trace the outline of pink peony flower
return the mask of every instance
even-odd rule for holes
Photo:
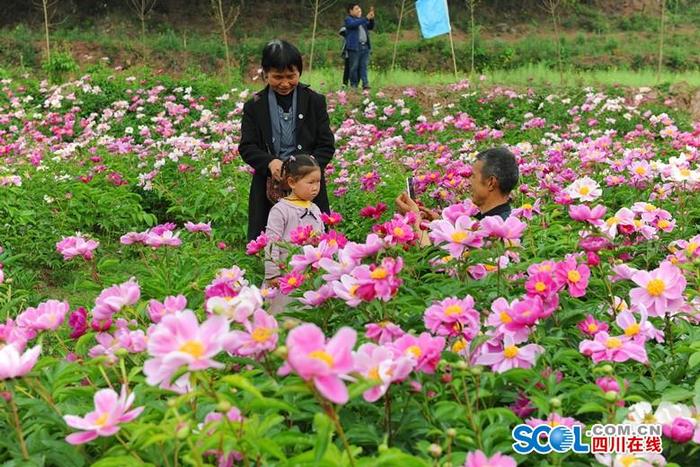
[[[587,176],[584,177],[577,180],[565,189],[565,193],[569,195],[573,199],[577,199],[583,201],[592,201],[601,196],[602,192],[598,183],[594,180]]]
[[[305,276],[300,272],[294,271],[281,277],[279,283],[280,292],[285,295],[288,295],[298,288],[303,284],[305,280]]]
[[[65,321],[65,316],[69,310],[69,306],[68,302],[61,302],[57,300],[49,300],[40,304],[35,308],[30,307],[18,316],[16,320],[18,326],[37,331],[48,330],[55,330]]]
[[[625,336],[643,345],[648,340],[653,339],[660,343],[664,341],[664,335],[663,331],[657,329],[653,325],[647,318],[647,312],[643,306],[639,305],[640,322],[637,321],[631,311],[625,309],[619,313],[616,318],[616,323],[624,332]]]
[[[523,232],[527,226],[527,224],[521,221],[516,216],[511,216],[504,220],[499,216],[488,216],[480,221],[480,226],[487,236],[491,237],[500,238],[506,240],[517,240],[522,236]]]
[[[324,303],[335,296],[335,292],[333,290],[332,284],[325,284],[317,290],[313,290],[305,292],[302,297],[298,299],[301,303],[310,307],[317,307]]]
[[[93,259],[93,251],[99,246],[99,242],[92,240],[88,240],[81,236],[72,236],[70,237],[64,237],[60,242],[56,243],[56,250],[63,255],[64,260],[69,260],[77,256],[82,256],[85,260],[89,260]]]
[[[395,258],[385,257],[380,265],[373,264],[369,266],[365,265],[358,266],[352,271],[351,275],[355,277],[359,286],[355,293],[363,300],[370,301],[376,297],[384,301],[389,301],[397,292],[403,281],[397,276],[403,267],[403,261],[401,257]]]
[[[476,364],[490,366],[492,371],[499,373],[507,371],[513,368],[530,368],[534,366],[537,355],[544,352],[544,348],[536,344],[529,344],[519,348],[514,343],[513,337],[506,333],[502,338],[502,342],[495,342],[497,349],[493,351],[487,347],[481,347],[485,350],[476,359]]]
[[[684,303],[683,293],[686,286],[686,280],[680,269],[665,260],[658,268],[650,272],[644,271],[638,271],[632,277],[632,281],[636,283],[639,287],[632,289],[629,294],[632,302],[644,306],[650,316],[663,317],[679,309]]]
[[[648,362],[647,354],[644,346],[639,344],[624,336],[610,336],[604,330],[596,333],[593,340],[585,340],[580,343],[579,350],[582,354],[591,357],[593,362],[608,361],[623,362],[632,359],[645,364]]]
[[[543,300],[547,298],[551,295],[556,294],[559,289],[559,284],[556,283],[551,273],[539,272],[531,275],[525,284],[525,288],[529,296],[540,296]]]
[[[695,428],[695,423],[687,418],[681,417],[677,417],[669,424],[664,424],[662,428],[663,434],[670,439],[678,443],[685,443],[693,439]]]
[[[211,223],[193,223],[188,221],[184,225],[187,230],[192,233],[196,233],[199,232],[204,233],[208,237],[210,237],[212,232]]]
[[[402,355],[412,358],[415,362],[415,370],[423,372],[427,374],[433,374],[438,363],[445,345],[445,338],[441,336],[435,338],[425,331],[417,337],[410,334],[405,334],[393,342],[389,346],[396,351],[397,355]]]
[[[448,298],[433,304],[425,311],[424,320],[426,327],[432,332],[440,335],[451,336],[461,336],[469,341],[473,339],[480,329],[480,319],[479,314],[474,308],[474,300],[469,294],[463,299],[459,299],[455,297]]]
[[[277,373],[281,375],[286,375],[293,371],[306,381],[312,381],[315,387],[323,397],[334,403],[343,404],[347,402],[349,398],[348,391],[341,378],[353,370],[353,360],[351,352],[356,340],[356,334],[353,329],[345,327],[340,329],[335,336],[326,342],[324,334],[316,325],[307,323],[295,328],[289,333],[286,343],[288,351],[287,360],[284,366]]]
[[[365,336],[381,345],[387,344],[392,342],[405,334],[405,332],[397,325],[388,321],[383,321],[376,323],[370,323],[365,325]]]
[[[483,246],[484,240],[484,233],[476,229],[480,226],[477,221],[467,216],[461,216],[453,223],[445,219],[433,221],[429,224],[430,231],[429,236],[432,241],[437,245],[446,244],[442,248],[449,252],[451,256],[457,259],[461,258],[464,251],[468,248],[479,248]]]
[[[112,286],[102,291],[95,301],[95,306],[92,311],[93,317],[99,321],[110,319],[114,313],[118,312],[125,306],[129,306],[135,304],[140,298],[141,291],[138,284],[133,277],[130,280],[121,284]]]
[[[144,244],[153,248],[157,248],[165,246],[176,247],[180,246],[183,243],[179,237],[180,231],[176,233],[170,230],[165,230],[161,232],[157,232],[153,229],[147,232],[143,242]]]
[[[578,265],[575,258],[570,258],[559,263],[555,272],[555,276],[559,282],[565,284],[568,288],[569,294],[573,297],[581,297],[585,295],[591,273],[587,265],[584,264]]]
[[[603,331],[607,331],[609,327],[607,323],[600,321],[596,320],[592,314],[588,314],[586,318],[582,321],[577,324],[577,327],[584,333],[590,336],[593,336],[599,332]]]
[[[325,225],[332,227],[342,222],[343,218],[341,214],[336,212],[331,212],[330,214],[322,213],[321,218]]]
[[[254,255],[261,251],[266,247],[269,242],[269,238],[265,232],[262,232],[256,239],[249,242],[246,247],[246,255]]]
[[[200,325],[193,311],[185,310],[164,316],[160,323],[150,328],[148,338],[148,353],[151,358],[144,363],[144,370],[149,385],[159,385],[165,389],[172,389],[178,392],[185,392],[189,390],[189,373],[185,373],[171,386],[171,377],[184,365],[188,371],[197,371],[209,368],[222,368],[224,365],[212,359],[222,350],[223,342],[227,336],[229,329],[228,321],[222,316],[211,316]]]
[[[147,309],[150,318],[153,323],[159,323],[166,314],[169,314],[184,310],[187,305],[187,300],[185,296],[181,295],[166,297],[162,303],[154,299],[149,300]]]
[[[76,339],[85,334],[88,328],[87,311],[84,307],[79,307],[69,316],[68,323],[72,330],[72,331],[69,337],[73,339]]]
[[[116,434],[120,429],[120,425],[132,421],[143,411],[144,407],[139,407],[129,410],[134,401],[134,392],[127,396],[126,386],[122,386],[120,396],[113,389],[101,389],[95,393],[94,398],[95,410],[82,417],[71,415],[65,415],[64,420],[71,427],[82,431],[66,436],[66,441],[71,444],[76,445],[87,443],[95,439],[99,436],[106,437]]]
[[[572,219],[577,221],[586,222],[594,226],[599,226],[603,223],[602,219],[608,210],[604,205],[597,205],[592,209],[585,205],[569,205],[569,214]]]
[[[526,424],[535,428],[537,425],[546,424],[552,427],[554,427],[562,425],[571,428],[577,425],[583,426],[583,424],[577,420],[572,417],[563,417],[555,412],[553,412],[548,415],[546,419],[539,419],[531,418],[526,420]]]
[[[246,321],[243,325],[246,331],[231,331],[227,337],[223,340],[223,346],[229,353],[245,357],[250,356],[259,359],[264,353],[269,352],[275,349],[277,345],[278,335],[278,324],[275,318],[269,315],[263,309],[258,309],[253,316],[253,321]]]
[[[359,347],[357,351],[353,353],[354,363],[354,370],[369,380],[377,382],[379,384],[367,390],[363,393],[364,399],[369,402],[374,402],[384,395],[392,382],[404,380],[411,373],[414,363],[413,359],[403,356],[396,357],[390,348],[381,346],[371,343],[366,343]]]
[[[377,221],[387,209],[387,205],[383,202],[379,202],[376,206],[366,206],[360,210],[360,217],[372,218]]]
[[[517,467],[517,462],[512,457],[499,453],[494,454],[493,456],[489,458],[481,451],[477,450],[476,452],[468,452],[464,467]]]
[[[24,376],[34,367],[41,351],[41,345],[38,345],[22,353],[13,343],[0,347],[0,381],[3,380]]]

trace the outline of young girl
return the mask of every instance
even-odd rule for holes
[[[314,154],[322,171],[334,156],[334,136],[330,128],[325,98],[299,81],[303,70],[303,61],[299,50],[291,44],[282,40],[273,40],[266,45],[262,53],[261,65],[267,86],[244,105],[239,150],[241,158],[254,169],[249,199],[248,216],[248,241],[253,240],[265,230],[268,214],[276,200],[275,182],[281,182],[281,164],[292,154],[300,152]],[[319,190],[314,201],[323,212],[330,212],[324,177],[321,173]]]
[[[319,164],[313,156],[304,154],[290,156],[282,165],[282,177],[291,191],[290,195],[279,200],[270,211],[265,234],[271,239],[266,249],[265,272],[265,280],[268,285],[277,286],[283,273],[280,268],[280,264],[286,261],[288,254],[286,250],[277,243],[282,242],[290,242],[292,233],[300,227],[311,226],[316,235],[324,232],[324,225],[321,219],[321,212],[318,206],[311,201],[319,194],[321,183],[321,170]],[[281,312],[290,300],[287,296],[280,294],[270,303],[270,312],[275,313]]]

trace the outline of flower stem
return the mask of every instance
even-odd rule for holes
[[[326,402],[326,412],[330,417],[335,425],[337,434],[340,438],[347,453],[348,457],[351,467],[355,467],[355,461],[352,455],[349,444],[339,419],[332,404]]]
[[[24,437],[23,431],[21,426],[21,422],[18,414],[17,407],[14,400],[15,396],[12,386],[10,392],[11,393],[9,403],[11,408],[13,423],[15,430],[16,430],[22,454],[24,460],[29,461],[29,455]]]

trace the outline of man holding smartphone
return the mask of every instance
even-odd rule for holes
[[[371,47],[369,33],[374,27],[374,7],[371,7],[365,18],[362,17],[362,9],[358,3],[350,3],[347,7],[348,15],[345,20],[345,24],[346,32],[345,36],[349,67],[349,75],[350,87],[356,88],[361,80],[364,90],[370,89],[367,72]]]

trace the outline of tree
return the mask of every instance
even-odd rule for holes
[[[657,71],[656,82],[658,83],[660,80],[661,74],[663,67],[663,52],[664,46],[665,24],[666,0],[660,0],[660,17],[659,40],[659,47],[658,58]]]
[[[543,7],[551,17],[555,34],[557,57],[558,69],[560,77],[560,84],[563,84],[563,64],[561,43],[559,13],[560,15],[560,8],[566,4],[573,4],[576,0],[542,0],[542,5]]]
[[[211,0],[212,13],[215,20],[220,31],[225,50],[225,64],[227,76],[230,77],[230,53],[228,39],[228,34],[231,29],[236,23],[239,17],[241,8],[241,2],[234,0]]]
[[[145,26],[145,22],[148,15],[152,10],[157,0],[128,0],[128,4],[129,6],[139,19],[141,24],[141,38],[142,52],[144,59],[146,55]]]
[[[321,13],[327,10],[337,2],[337,0],[309,0],[314,11],[312,34],[311,44],[311,48],[309,62],[309,70],[312,70],[313,66],[316,33],[317,29],[318,18]]]
[[[35,0],[34,5],[42,12],[43,16],[47,59],[47,64],[51,59],[50,35],[49,32],[50,27],[54,25],[53,20],[57,12],[57,8],[59,0]]]
[[[470,24],[471,46],[470,75],[473,75],[475,70],[475,47],[477,31],[475,22],[475,18],[474,13],[479,0],[465,0],[469,9],[470,13]]]

